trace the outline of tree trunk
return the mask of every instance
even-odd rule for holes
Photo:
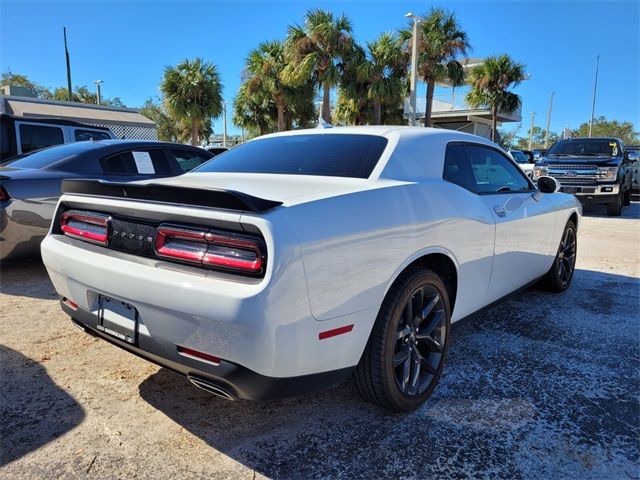
[[[381,102],[379,101],[374,101],[374,122],[373,120],[374,125],[380,125],[381,123]]]
[[[425,112],[424,127],[431,127],[432,125],[431,117],[432,109],[432,105],[435,85],[433,81],[428,81],[427,85],[426,102]]]
[[[198,142],[199,138],[198,131],[199,124],[198,120],[194,119],[192,119],[191,130],[191,145],[196,146],[198,146]]]
[[[325,83],[323,86],[323,92],[322,113],[322,117],[325,122],[331,123],[330,99],[330,91],[331,87],[329,83]]]
[[[497,123],[497,108],[496,106],[492,106],[491,110],[492,118],[492,131],[491,136],[492,136],[491,140],[494,142],[496,141]]]
[[[285,131],[286,127],[285,123],[284,108],[285,110],[284,103],[284,102],[282,98],[278,98],[276,101],[277,113],[277,128],[279,132]]]

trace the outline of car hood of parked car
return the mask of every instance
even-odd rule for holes
[[[172,185],[182,187],[188,187],[206,189],[221,189],[241,192],[257,197],[284,202],[285,207],[329,197],[348,194],[370,189],[397,185],[405,183],[391,180],[378,180],[374,182],[367,179],[353,178],[293,175],[242,173],[206,173],[202,172],[182,175],[177,177],[150,180],[136,183]]]
[[[572,164],[586,165],[601,166],[605,166],[609,165],[614,166],[619,165],[622,161],[621,157],[602,156],[598,157],[590,156],[552,156],[548,157],[544,157],[539,160],[538,164],[561,164],[565,165]]]

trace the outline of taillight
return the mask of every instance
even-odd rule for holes
[[[107,245],[109,240],[109,229],[110,217],[104,214],[89,212],[70,210],[62,214],[60,222],[60,229],[66,235],[100,245]]]
[[[160,226],[157,230],[155,247],[156,253],[159,257],[178,260],[201,265],[206,267],[226,269],[241,272],[256,274],[261,273],[264,265],[263,254],[260,244],[256,241],[217,232],[187,229],[170,226]]]
[[[8,200],[11,198],[9,194],[6,189],[2,186],[0,184],[0,201],[3,201]]]

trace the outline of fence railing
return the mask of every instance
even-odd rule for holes
[[[466,101],[466,92],[457,92],[459,93],[433,95],[432,113],[438,113],[462,111],[477,112],[484,112],[488,111],[488,108],[471,108]],[[424,114],[426,106],[426,98],[423,95],[416,100],[417,117],[424,117]],[[405,99],[404,110],[405,115],[408,115],[410,111],[408,99]],[[520,113],[520,109],[512,115],[518,116]]]

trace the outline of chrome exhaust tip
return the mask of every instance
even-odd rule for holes
[[[221,387],[217,385],[210,380],[200,377],[192,375],[187,375],[188,380],[194,385],[199,388],[219,397],[232,401],[234,401],[235,397]]]

